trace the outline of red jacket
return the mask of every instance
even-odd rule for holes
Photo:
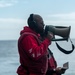
[[[56,74],[58,73],[53,70],[56,69],[57,65],[57,63],[54,57],[52,52],[50,50],[49,54],[48,65],[48,69],[47,73],[49,70],[49,73],[45,75],[58,75],[60,74]],[[51,53],[50,54],[50,52],[51,52]]]
[[[25,29],[21,31],[21,35],[18,41],[18,49],[20,58],[20,62],[21,64],[18,69],[17,72],[19,75],[28,75],[27,73],[29,73],[29,75],[36,75],[40,74],[38,75],[45,75],[46,72],[48,67],[48,62],[47,51],[48,47],[51,43],[47,38],[42,42],[41,42],[37,33],[36,33],[28,27],[27,26],[23,28]]]
[[[53,55],[53,54],[49,48],[48,51],[49,52],[48,55],[48,69],[46,75],[61,75],[61,74],[53,70],[57,68],[57,63]]]

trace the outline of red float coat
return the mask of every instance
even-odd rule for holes
[[[61,74],[53,70],[57,68],[57,63],[53,55],[53,54],[49,48],[48,51],[49,52],[48,55],[48,69],[46,75],[61,75]]]
[[[20,59],[20,64],[22,65],[19,66],[17,71],[18,75],[45,75],[48,68],[48,60],[47,53],[48,55],[47,51],[48,47],[51,43],[51,41],[50,41],[46,38],[42,43],[39,39],[39,38],[38,34],[33,31],[33,30],[26,26],[27,27],[23,27],[25,28],[21,31],[21,35],[18,41],[18,48]]]
[[[53,54],[49,48],[49,53],[48,58],[49,56],[48,62],[48,66],[49,74],[45,74],[48,75],[58,75],[57,72],[54,71],[55,68],[56,70],[57,64],[57,63],[53,55]]]

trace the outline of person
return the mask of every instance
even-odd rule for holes
[[[53,34],[52,33],[48,33],[46,37],[41,41],[40,36],[41,38],[41,35],[44,31],[44,23],[43,19],[40,15],[36,14],[30,14],[30,15],[27,21],[28,25],[29,26],[25,26],[23,30],[21,30],[19,39],[18,40],[18,49],[20,61],[20,65],[17,70],[17,74],[20,75],[46,75],[46,73],[48,69],[48,46],[51,45],[51,39],[53,38]]]

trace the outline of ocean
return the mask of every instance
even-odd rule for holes
[[[2,41],[0,41],[0,75],[17,75],[16,71],[19,65],[20,65],[19,62],[19,58],[17,44],[17,40],[5,40],[7,41],[4,40]],[[75,75],[75,50],[70,54],[65,54],[58,50],[58,49],[55,44],[55,42],[52,42],[52,43],[49,47],[53,53],[56,60],[58,64],[58,67],[62,67],[65,62],[69,62],[69,69],[67,70],[66,71],[64,75]],[[67,41],[62,42],[64,41],[60,42],[57,42],[61,45],[60,46],[67,50],[71,50],[72,49],[70,41],[66,42]],[[75,39],[72,39],[74,46],[75,44]]]

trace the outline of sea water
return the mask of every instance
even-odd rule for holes
[[[0,41],[0,75],[17,75],[16,71],[17,71],[18,66],[20,65],[19,62],[19,58],[17,44],[17,39],[16,41],[14,40],[8,40],[4,41]],[[56,46],[54,41],[53,43],[52,41],[52,43],[49,47],[53,53],[54,56],[58,64],[58,67],[62,67],[65,62],[69,62],[69,68],[65,73],[64,75],[75,75],[75,51],[74,51],[70,54],[65,55],[67,54],[65,54],[60,51],[59,50]],[[67,50],[71,50],[72,48],[70,41],[68,42],[58,42],[61,47]],[[75,45],[75,40],[74,39],[72,40],[74,45]]]

